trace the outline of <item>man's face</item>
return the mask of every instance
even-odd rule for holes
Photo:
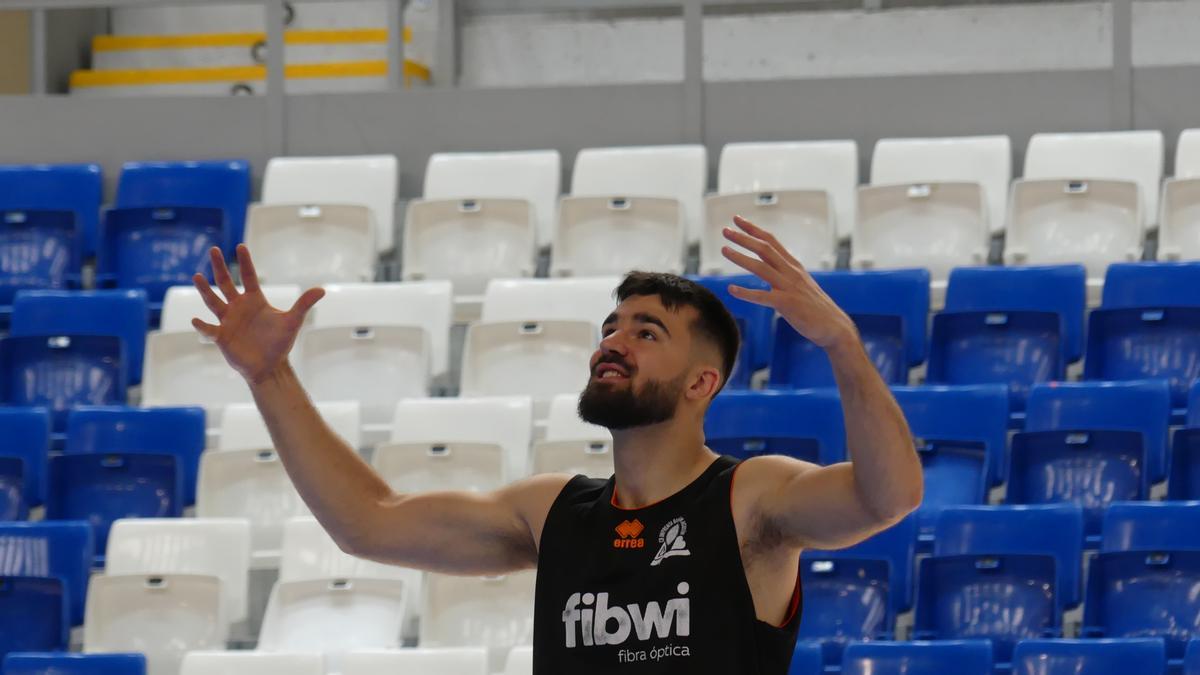
[[[632,296],[621,303],[602,325],[602,343],[590,360],[591,376],[579,402],[579,414],[584,421],[616,430],[665,422],[673,417],[687,385],[691,354],[691,323],[696,317],[694,308],[684,306],[671,312],[665,309],[657,296]]]

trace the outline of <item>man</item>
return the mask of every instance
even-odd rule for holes
[[[723,255],[770,284],[769,291],[730,287],[734,297],[769,307],[830,356],[844,407],[850,461],[823,467],[781,456],[757,457],[740,462],[705,448],[702,422],[708,405],[729,377],[740,341],[731,315],[709,291],[679,276],[631,273],[617,291],[619,306],[603,323],[601,344],[591,359],[591,377],[578,405],[582,417],[612,430],[615,473],[608,481],[554,474],[532,476],[490,493],[437,492],[398,495],[323,423],[286,360],[306,313],[324,295],[321,289],[307,290],[287,313],[270,308],[261,292],[247,248],[237,249],[245,290],[239,294],[216,248],[211,255],[222,300],[199,274],[194,282],[220,324],[192,320],[197,330],[215,340],[229,363],[245,377],[287,471],[306,503],[343,551],[373,560],[449,574],[490,575],[537,567],[533,663],[536,675],[631,673],[784,675],[788,668],[800,619],[799,555],[803,548],[843,548],[895,523],[921,504],[923,489],[921,467],[902,413],[866,355],[854,325],[772,235],[739,217],[724,237],[754,256],[726,245]]]

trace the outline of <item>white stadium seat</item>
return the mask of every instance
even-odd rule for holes
[[[704,195],[707,185],[707,149],[702,145],[666,145],[660,146],[585,148],[577,154],[572,175],[571,195],[578,197],[652,197],[671,198],[679,201],[685,223],[686,242],[691,243],[699,241],[704,221]]]
[[[451,284],[445,281],[422,282],[329,284],[323,287],[327,295],[312,309],[309,325],[313,328],[341,326],[422,326],[430,336],[433,373],[439,375],[446,373],[449,366],[449,346],[453,309],[453,294]]]
[[[431,156],[426,166],[423,191],[425,201],[448,199],[454,200],[471,199],[486,201],[490,199],[524,199],[532,205],[532,213],[538,246],[552,245],[556,222],[557,202],[561,189],[561,154],[556,150],[533,150],[514,152],[438,153]]]
[[[387,649],[400,647],[408,590],[404,581],[393,579],[361,578],[279,581],[271,592],[257,647],[257,651],[270,652],[316,651],[325,654],[329,671],[340,672],[340,657],[347,652],[365,649]]]
[[[251,523],[252,568],[257,569],[272,568],[278,566],[284,522],[293,517],[311,515],[285,471],[281,461],[273,450],[231,450],[219,452],[204,452],[201,458],[197,492],[196,514],[202,518],[248,518]]]
[[[614,473],[614,466],[611,433],[603,427],[583,422],[577,413],[578,395],[565,394],[555,397],[550,405],[546,428],[545,439],[535,443],[532,450],[533,473],[559,473],[580,474],[606,479]]]
[[[1161,205],[1159,245],[1159,260],[1200,260],[1200,129],[1187,129],[1180,134],[1176,148],[1174,177],[1164,182]]]
[[[397,404],[393,420],[391,442],[377,447],[372,460],[373,465],[394,489],[400,492],[426,491],[441,489],[470,489],[487,490],[528,475],[529,467],[528,458],[533,420],[532,403],[528,397],[464,398],[408,399]]]
[[[254,257],[255,269],[263,283],[294,283],[305,287],[326,283],[371,281],[375,275],[376,241],[374,217],[367,206],[359,204],[253,204],[247,212],[245,240]]]
[[[375,650],[348,653],[343,657],[341,675],[489,675],[487,649],[480,647],[463,647],[459,648],[414,648],[394,650]]]
[[[106,573],[112,575],[196,574],[213,576],[220,579],[224,596],[224,612],[228,623],[236,623],[247,618],[248,588],[251,538],[250,523],[245,519],[168,518],[140,519],[119,519],[113,524],[107,545]]]
[[[141,402],[143,406],[169,406],[192,405],[205,407],[207,427],[211,430],[219,428],[222,409],[228,404],[252,402],[252,397],[243,377],[228,365],[217,344],[190,328],[176,332],[151,331],[147,337]]]
[[[293,653],[270,653],[242,650],[237,651],[198,651],[190,652],[184,657],[179,675],[326,675],[324,656],[320,653],[300,651]]]
[[[1088,298],[1091,305],[1097,304],[1108,263],[1141,259],[1144,231],[1156,216],[1163,165],[1163,137],[1159,130],[1069,134],[1036,134],[1030,139],[1025,156],[1024,178],[1013,181],[1005,255],[1006,264],[1051,264],[1063,262],[1083,262],[1088,268]]]
[[[221,424],[217,450],[269,450],[274,448],[267,426],[255,404],[234,404],[225,407],[221,417]],[[350,446],[358,450],[362,445],[360,405],[354,401],[316,402],[316,408],[328,426]]]
[[[604,320],[616,308],[615,291],[621,280],[619,276],[576,279],[542,279],[496,280],[488,285],[483,301],[482,322],[538,320],[542,321],[568,320],[592,322],[598,332]]]
[[[397,401],[403,398],[428,395],[432,376],[432,341],[426,330],[420,326],[369,325],[365,326],[335,326],[305,329],[300,335],[293,360],[300,378],[313,400],[355,400],[360,402],[364,427],[369,432],[376,432],[387,425]]]
[[[399,179],[398,159],[390,154],[334,157],[275,157],[268,162],[263,179],[261,204],[355,204],[369,207],[374,217],[377,253],[389,251],[394,247],[394,215]]]
[[[468,330],[464,351],[461,390],[462,396],[493,396],[526,395],[534,397],[536,416],[542,418],[551,398],[557,394],[581,392],[586,385],[589,376],[588,363],[598,344],[599,333],[594,323],[582,321],[543,321],[529,320],[474,324]]]
[[[519,646],[514,648],[509,652],[504,675],[532,675],[533,671],[533,654],[531,646]]]
[[[511,647],[532,644],[535,571],[524,571],[498,577],[461,577],[431,573],[426,576],[419,644],[425,647],[439,647],[484,646],[489,648],[489,672],[502,672]]]
[[[212,324],[219,322],[204,303],[197,290],[192,286],[176,286],[168,289],[164,298],[160,327],[162,332],[172,332],[195,331],[191,323],[194,317]],[[300,296],[302,292],[301,286],[288,284],[263,285],[262,289],[269,304],[281,311],[288,311]],[[238,287],[239,292],[243,291],[242,287]]]
[[[604,197],[574,196],[563,198],[560,204],[559,229],[552,254],[550,273],[554,276],[594,277],[621,274],[633,270],[679,273],[683,271],[685,228],[680,202],[676,199],[626,196]]]
[[[207,575],[171,574],[167,575],[102,575],[94,577],[89,585],[83,630],[83,652],[90,653],[141,652],[146,656],[148,675],[176,675],[187,651],[224,649],[228,634],[228,626],[222,617],[222,583],[216,576]]]
[[[833,266],[837,238],[849,237],[855,220],[855,189],[858,183],[858,154],[856,142],[851,140],[747,143],[731,143],[724,146],[719,160],[717,194],[706,199],[706,224],[701,246],[701,272],[705,274],[737,274],[742,270],[719,254],[724,242],[721,230],[731,225],[733,215],[741,215],[774,234],[804,263],[815,269],[827,269]]]

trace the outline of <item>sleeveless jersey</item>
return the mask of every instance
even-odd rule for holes
[[[646,507],[627,510],[615,506],[615,477],[605,480],[577,476],[570,480],[550,508],[541,538],[536,586],[534,626],[534,675],[677,675],[786,675],[792,657],[800,622],[801,589],[798,579],[787,621],[780,628],[758,620],[743,567],[731,507],[731,491],[738,460],[722,455],[693,482],[670,497]]]

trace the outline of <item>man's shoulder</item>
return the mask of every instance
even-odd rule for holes
[[[816,464],[781,455],[762,455],[746,459],[738,464],[732,488],[731,503],[735,517],[740,520],[751,517],[759,511],[764,501],[780,493],[792,479],[801,474],[820,468]]]

